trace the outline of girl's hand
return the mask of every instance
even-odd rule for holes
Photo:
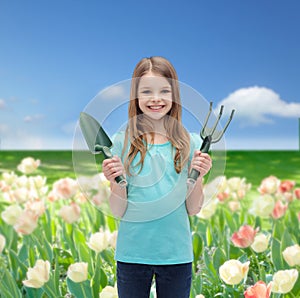
[[[207,174],[211,168],[212,166],[212,162],[211,158],[208,153],[203,153],[199,150],[194,151],[194,155],[191,162],[191,170],[192,168],[200,172],[199,178],[200,176],[201,178]]]
[[[102,169],[103,173],[107,180],[108,180],[112,183],[115,183],[115,178],[121,175],[124,175],[125,177],[125,171],[122,163],[120,158],[117,156],[112,157],[114,158],[109,159],[105,159],[102,164]]]

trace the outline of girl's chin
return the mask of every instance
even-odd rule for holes
[[[154,120],[158,120],[162,119],[165,115],[164,113],[154,112],[150,112],[152,111],[145,113],[145,115],[149,117],[149,118]]]

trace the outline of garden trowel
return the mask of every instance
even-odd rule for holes
[[[80,127],[84,136],[86,142],[91,153],[94,154],[98,154],[102,153],[105,159],[114,157],[113,156],[110,149],[113,145],[110,139],[104,130],[101,126],[96,119],[95,119],[90,115],[84,112],[80,112]],[[122,175],[115,178],[116,181],[120,186],[125,187],[127,183],[126,179]]]

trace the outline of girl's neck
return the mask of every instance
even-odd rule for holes
[[[150,120],[151,122],[151,131],[150,131],[145,134],[145,140],[148,142],[146,143],[161,144],[168,142],[169,140],[168,135],[167,137],[167,132],[165,127],[164,118],[157,120]]]
[[[168,142],[169,140],[169,138],[165,135],[167,134],[154,133],[153,140],[152,137],[150,134],[147,134],[146,137],[147,143],[152,144],[163,144]]]

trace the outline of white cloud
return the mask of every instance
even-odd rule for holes
[[[4,109],[6,106],[6,104],[4,100],[2,99],[0,99],[0,109]]]
[[[221,105],[224,105],[224,114],[229,114],[232,109],[236,109],[235,118],[240,118],[244,126],[249,125],[257,125],[265,123],[273,123],[272,116],[291,118],[295,118],[300,117],[300,103],[289,103],[281,99],[278,94],[269,88],[254,86],[255,87],[242,88],[237,90],[221,101],[215,111],[217,114]]]
[[[276,136],[265,136],[263,137],[230,137],[226,138],[226,149],[229,150],[299,150],[299,142],[297,137]]]
[[[107,88],[102,91],[101,91],[99,95],[101,99],[108,100],[123,99],[127,96],[126,91],[124,87],[120,85],[114,85]]]
[[[44,115],[38,114],[34,114],[36,115],[28,115],[24,117],[24,122],[28,122],[27,123],[42,119],[44,118]]]

